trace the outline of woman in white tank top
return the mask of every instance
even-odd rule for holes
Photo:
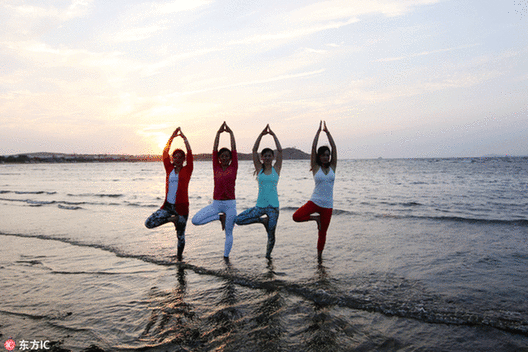
[[[319,128],[316,134],[312,145],[311,158],[311,169],[315,183],[315,187],[310,200],[293,214],[293,220],[297,222],[311,221],[312,220],[316,222],[318,227],[318,241],[317,245],[318,255],[318,260],[322,261],[322,252],[325,246],[327,230],[329,226],[333,209],[333,189],[335,178],[335,173],[337,162],[337,150],[333,139],[325,123],[321,122]],[[322,146],[317,150],[318,141],[321,130],[326,133],[330,146]]]

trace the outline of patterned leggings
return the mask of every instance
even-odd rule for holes
[[[268,238],[266,254],[266,258],[271,258],[271,253],[275,244],[275,232],[277,224],[279,213],[279,208],[274,207],[270,206],[263,208],[257,206],[246,210],[237,216],[235,223],[238,225],[245,225],[255,223],[263,223],[261,218],[264,214],[268,216],[268,224],[266,229],[267,231]]]
[[[145,222],[145,226],[150,229],[160,226],[169,222],[169,218],[173,216],[178,214],[174,209],[174,208],[169,206],[169,207],[159,209],[150,216]],[[176,230],[178,242],[177,247],[178,256],[182,255],[185,245],[185,233],[188,214],[186,215],[180,215],[178,221],[174,224]]]
[[[319,213],[321,226],[318,232],[318,242],[317,247],[318,251],[323,251],[325,245],[326,239],[327,230],[329,226],[332,214],[333,209],[320,207],[311,201],[309,201],[296,211],[293,215],[293,220],[297,222],[302,222],[310,220],[310,215],[315,213]]]

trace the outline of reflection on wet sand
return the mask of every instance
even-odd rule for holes
[[[334,305],[318,299],[314,297],[312,308],[310,325],[303,331],[306,351],[336,351],[347,350],[350,346],[350,340],[351,336],[346,336],[347,324],[345,320],[334,315]],[[314,275],[314,290],[316,294],[320,295],[332,290],[332,278],[328,273],[326,268],[320,260]]]
[[[249,334],[250,341],[254,341],[254,345],[261,351],[279,351],[283,349],[285,345],[283,338],[286,332],[282,315],[285,313],[285,303],[282,292],[268,288],[261,291],[263,296],[257,299],[262,301],[257,304],[255,311],[251,313],[252,318],[250,322],[251,326],[251,330]],[[275,276],[273,262],[269,258],[267,267],[267,271],[264,275],[265,279],[273,280]]]
[[[140,337],[143,341],[148,341],[150,345],[156,345],[169,343],[178,345],[185,344],[194,345],[199,338],[200,333],[198,328],[194,327],[195,312],[193,310],[193,306],[185,302],[186,288],[186,273],[183,267],[178,266],[176,274],[178,284],[176,288],[168,292],[163,292],[156,287],[152,287],[149,293],[149,304],[151,311],[151,315]]]

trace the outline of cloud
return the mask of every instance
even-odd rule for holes
[[[346,0],[329,0],[327,1],[317,2],[294,11],[288,16],[293,23],[306,23],[332,21],[342,19],[351,18],[355,18],[366,15],[378,14],[382,14],[390,17],[403,15],[409,12],[416,7],[440,2],[440,0],[401,0],[397,1],[383,0],[374,1],[370,0],[358,0],[354,1]]]
[[[333,21],[326,23],[313,26],[309,26],[297,28],[287,28],[280,32],[257,35],[243,39],[231,41],[229,45],[249,44],[253,44],[263,42],[283,43],[291,40],[311,35],[323,31],[331,29],[338,29],[341,27],[346,26],[359,21],[357,18],[353,18],[343,21]]]
[[[142,27],[132,28],[128,28],[120,31],[116,33],[112,36],[111,40],[115,42],[128,42],[139,41],[150,38],[161,32],[170,28],[167,24],[153,24],[153,25]]]
[[[88,15],[93,6],[93,0],[74,0],[66,7],[61,7],[49,5],[47,6],[39,6],[23,4],[18,4],[21,2],[3,2],[0,6],[0,21],[2,29],[0,32],[0,38],[4,38],[4,40],[15,40],[19,39],[26,40],[29,38],[35,38],[56,28],[62,24]]]
[[[12,16],[22,18],[25,20],[38,19],[45,18],[56,19],[63,22],[86,15],[86,14],[91,7],[93,0],[74,0],[68,7],[64,8],[52,7],[53,6],[43,7],[28,5],[18,5],[4,4],[4,8],[9,11]]]
[[[449,89],[470,88],[500,77],[505,73],[498,70],[474,70],[474,72],[461,72],[439,73],[435,74],[429,71],[427,74],[419,75],[417,71],[410,77],[398,84],[391,84],[392,80],[384,83],[375,78],[371,78],[352,81],[347,91],[342,97],[346,101],[364,104],[380,104],[404,98],[408,98],[443,91]]]
[[[448,52],[456,50],[460,50],[474,47],[480,45],[478,44],[475,44],[471,45],[466,45],[453,48],[441,49],[431,51],[427,51],[421,52],[399,57],[388,58],[384,58],[371,61],[373,62],[387,62],[403,60],[422,56],[426,56],[428,55],[441,53]]]
[[[137,139],[131,153],[139,151],[144,139],[166,139],[165,133],[177,123],[189,131],[200,151],[209,150],[211,141],[202,136],[214,135],[212,128],[225,119],[248,132],[239,141],[252,147],[248,135],[271,119],[288,144],[304,142],[304,126],[325,117],[335,128],[336,137],[350,149],[350,133],[371,134],[400,127],[402,138],[410,136],[423,126],[441,125],[449,115],[450,123],[468,123],[467,117],[518,110],[524,95],[527,78],[525,62],[528,51],[524,38],[509,26],[479,28],[480,6],[460,6],[444,0],[441,6],[433,6],[440,0],[342,0],[287,2],[278,0],[262,3],[238,0],[218,1],[153,1],[109,2],[75,1],[48,2],[36,1],[4,1],[0,6],[0,56],[3,65],[0,74],[0,132],[23,140],[27,128],[19,125],[21,118],[31,122],[32,136],[53,141],[60,132],[81,137],[92,127],[91,138],[110,126],[116,130],[106,135],[119,141]],[[498,35],[509,36],[511,40],[497,43]],[[463,11],[453,20],[452,9]],[[462,30],[468,26],[476,32]]]
[[[191,1],[185,0],[177,0],[166,2],[145,2],[134,6],[123,15],[121,19],[121,28],[118,32],[110,34],[108,40],[111,42],[128,42],[139,41],[151,38],[173,27],[175,22],[171,21],[173,15],[189,12],[203,8],[213,3],[213,1],[207,0],[195,0]],[[154,21],[154,23],[149,22]]]
[[[259,34],[252,34],[252,32],[237,32],[237,39],[229,41],[228,45],[254,45],[263,43],[273,46],[279,46],[309,37],[322,32],[339,29],[360,22],[362,16],[380,14],[388,17],[405,15],[418,6],[437,3],[442,0],[426,0],[378,1],[362,0],[358,1],[342,0],[330,0],[315,3],[289,11],[285,10],[265,17],[260,23],[258,30]]]
[[[154,3],[152,6],[152,15],[164,15],[177,13],[181,12],[190,11],[210,5],[215,1],[209,0],[195,0],[191,1],[187,0],[176,0],[162,3]]]
[[[296,74],[290,74],[277,76],[258,80],[241,82],[236,83],[222,86],[213,87],[205,88],[200,90],[194,91],[190,91],[182,93],[178,93],[179,96],[181,94],[186,95],[200,93],[216,90],[239,87],[264,84],[265,83],[274,82],[291,79],[310,76],[321,74],[326,70],[321,69],[315,71],[298,73]]]

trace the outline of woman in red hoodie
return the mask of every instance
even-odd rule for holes
[[[186,225],[189,213],[188,186],[193,170],[193,154],[189,143],[179,126],[173,133],[169,139],[163,151],[163,161],[166,173],[165,201],[161,207],[146,220],[145,225],[149,229],[154,228],[169,222],[173,222],[175,226],[178,240],[177,249],[177,258],[180,262],[185,245],[185,233]],[[171,158],[169,153],[172,142],[177,136],[182,137],[187,151],[187,155],[183,150],[179,149],[174,150]],[[186,166],[183,165],[186,160]]]

